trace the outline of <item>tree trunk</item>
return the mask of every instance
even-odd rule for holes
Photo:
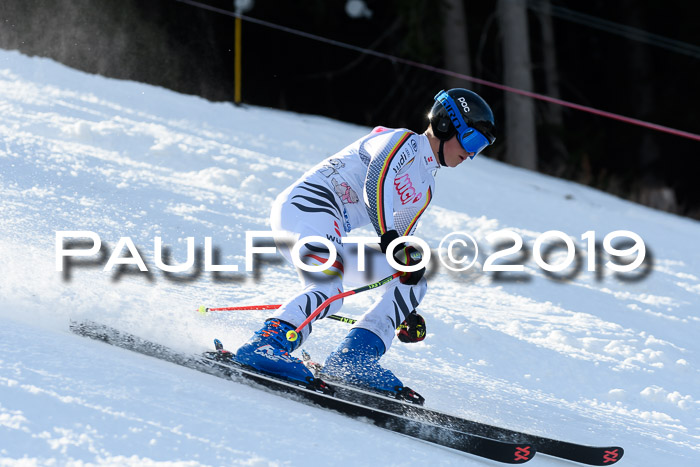
[[[649,47],[638,42],[629,44],[628,51],[625,55],[626,67],[630,84],[628,92],[633,96],[633,104],[634,114],[637,118],[654,121],[653,111],[656,106],[655,100],[653,75],[652,71],[653,61],[649,53]],[[657,145],[655,136],[652,132],[644,130],[640,139],[640,145],[636,148],[639,156],[634,158],[643,170],[647,170],[653,179],[656,175],[654,171],[654,164],[660,157],[660,151]],[[645,31],[646,26],[643,15],[631,0],[625,0],[623,4],[628,12],[629,25]]]
[[[443,26],[442,30],[445,55],[445,65],[446,69],[460,74],[471,75],[471,70],[466,18],[463,0],[442,0]],[[447,76],[446,83],[447,88],[471,88],[471,83],[461,78],[451,76]]]
[[[542,46],[546,87],[547,95],[556,98],[560,98],[559,83],[559,77],[557,65],[555,41],[551,13],[551,4],[550,0],[542,0],[538,2],[537,15],[540,23],[542,38]],[[551,103],[547,105],[547,119],[551,124],[559,126],[563,124],[563,119],[562,106]]]
[[[517,0],[498,0],[498,13],[503,44],[504,79],[506,85],[512,87],[528,91],[533,91],[526,6],[524,2]],[[537,148],[535,122],[535,109],[533,99],[510,92],[505,92],[505,113],[506,161],[511,164],[532,170],[537,170]]]
[[[543,68],[546,87],[546,94],[554,98],[560,99],[559,73],[557,64],[555,40],[551,12],[551,0],[540,0],[537,5],[537,14],[540,24],[542,40]],[[560,134],[564,126],[563,115],[563,106],[549,102],[546,107],[546,117],[547,126],[551,129],[547,133],[548,140],[554,153],[555,164],[563,165],[568,152]]]

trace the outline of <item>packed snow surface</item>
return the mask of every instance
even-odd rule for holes
[[[234,350],[261,325],[265,311],[196,313],[197,307],[279,303],[299,289],[294,270],[272,254],[256,273],[245,271],[246,232],[269,230],[269,208],[274,197],[307,169],[371,129],[322,118],[255,107],[212,102],[147,85],[85,74],[47,60],[0,50],[0,301],[0,464],[5,465],[440,465],[484,465],[490,462],[404,437],[346,417],[69,334],[69,319],[93,319],[191,353],[211,348],[215,336]],[[468,232],[479,244],[478,262],[466,272],[452,272],[436,261],[431,269],[428,293],[419,310],[427,319],[429,336],[422,343],[407,345],[396,342],[382,361],[408,385],[425,395],[429,407],[496,425],[587,444],[624,446],[623,466],[700,466],[700,383],[698,354],[700,329],[700,223],[636,205],[589,188],[477,157],[455,169],[440,169],[434,201],[416,231],[436,252],[442,238],[455,231]],[[603,251],[604,236],[619,229],[636,233],[646,245],[646,261],[632,272],[615,274],[605,262],[625,263]],[[579,254],[564,272],[548,273],[536,261],[534,242],[553,229],[570,236]],[[211,236],[216,264],[239,265],[239,272],[212,273],[196,266],[171,274],[156,266],[155,237],[161,237],[167,264],[185,263],[189,236],[202,257],[206,238]],[[57,272],[56,231],[91,231],[100,237],[103,253],[73,260],[73,266]],[[323,360],[349,330],[345,323],[322,321],[304,346],[316,360]],[[506,231],[523,239],[523,250],[498,259],[495,264],[524,264],[524,272],[484,272],[487,257],[514,244],[488,237]],[[376,297],[376,291],[347,298],[342,315],[358,318]],[[103,270],[110,256],[134,258],[122,237],[129,237],[148,271],[129,265]],[[566,260],[564,244],[550,236],[541,240],[556,247],[545,258],[550,265]],[[598,244],[595,271],[589,271],[587,231]],[[568,465],[565,461],[538,455],[529,465]],[[373,234],[366,227],[351,234]]]

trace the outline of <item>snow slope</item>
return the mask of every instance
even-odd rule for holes
[[[146,85],[88,75],[46,60],[0,50],[0,259],[0,465],[328,465],[331,459],[342,465],[484,465],[488,462],[422,443],[328,412],[71,335],[66,328],[70,317],[99,320],[186,351],[203,351],[217,336],[231,349],[243,343],[266,316],[261,312],[195,313],[197,307],[281,302],[297,288],[295,272],[276,257],[257,274],[244,271],[245,231],[269,229],[268,208],[275,196],[309,167],[369,130],[313,116],[211,102]],[[627,450],[622,466],[700,466],[700,383],[697,336],[700,332],[700,223],[642,207],[585,187],[521,170],[482,157],[438,174],[435,200],[417,231],[434,249],[449,232],[466,231],[476,238],[482,251],[475,269],[457,274],[438,266],[430,277],[428,294],[420,308],[428,323],[429,337],[419,345],[394,344],[382,362],[427,398],[428,406],[514,429],[591,444],[619,444]],[[643,238],[651,258],[646,276],[637,272],[618,277],[599,264],[597,273],[583,269],[564,281],[547,276],[531,257],[510,256],[505,260],[525,263],[525,272],[500,279],[480,268],[495,247],[485,237],[504,228],[521,235],[529,252],[536,238],[550,229],[566,232],[584,252],[583,232],[594,230],[598,241],[613,230],[631,230]],[[106,259],[72,268],[68,275],[56,271],[55,232],[63,229],[96,231],[111,253],[120,237],[131,237],[150,270],[101,271]],[[212,237],[223,264],[238,264],[241,272],[217,275],[196,269],[169,276],[155,267],[153,252],[156,235],[170,248],[175,261],[185,261],[187,236],[203,249],[205,236]],[[319,322],[305,348],[321,361],[349,329],[338,322]],[[341,313],[357,318],[376,296],[370,293],[348,299]],[[564,461],[538,455],[529,465],[565,465]],[[557,249],[550,263],[564,255]]]

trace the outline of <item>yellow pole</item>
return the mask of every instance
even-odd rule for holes
[[[241,35],[242,23],[241,18],[237,16],[235,19],[235,53],[234,78],[235,82],[234,99],[235,104],[240,104],[241,102]]]

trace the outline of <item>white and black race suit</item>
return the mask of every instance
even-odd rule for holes
[[[271,228],[283,232],[294,242],[306,236],[320,236],[334,242],[338,257],[333,265],[321,272],[306,272],[298,269],[303,288],[299,294],[285,302],[274,317],[298,327],[326,298],[344,291],[342,286],[357,287],[375,282],[395,272],[381,252],[371,247],[365,248],[365,272],[359,272],[356,245],[341,243],[341,239],[355,228],[371,224],[379,236],[390,230],[396,230],[401,235],[412,235],[419,219],[430,203],[434,193],[434,174],[439,167],[427,137],[407,130],[378,127],[371,132],[315,166],[278,196],[272,207]],[[423,277],[416,285],[404,285],[397,279],[382,287],[384,293],[353,326],[370,330],[380,337],[388,351],[398,326],[423,298],[428,286]],[[321,243],[309,243],[300,249],[299,256],[305,265],[318,265],[325,263],[329,257],[329,249]],[[319,314],[317,319],[336,313],[343,304],[338,299]],[[291,261],[291,243],[277,243],[285,258]],[[302,338],[306,338],[312,329],[311,324],[303,329]]]

